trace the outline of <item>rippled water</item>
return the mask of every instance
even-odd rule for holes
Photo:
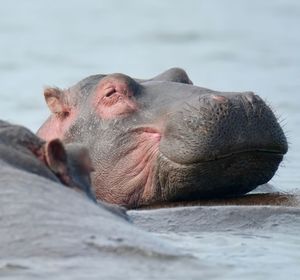
[[[108,1],[90,0],[81,1],[36,0],[18,1],[1,1],[0,18],[0,118],[23,124],[36,131],[48,114],[42,95],[44,85],[54,85],[66,87],[91,74],[100,73],[123,72],[136,77],[151,77],[173,66],[184,67],[195,84],[218,90],[235,91],[253,90],[268,101],[277,113],[284,126],[290,145],[290,150],[279,171],[272,181],[274,185],[285,190],[300,189],[300,103],[299,99],[300,79],[300,2],[296,0],[250,1],[243,0],[170,1],[112,0]],[[218,254],[217,244],[202,240],[206,244],[199,249],[210,252],[205,258],[222,258],[222,254]],[[280,262],[280,253],[285,251],[287,245],[277,247],[275,261]],[[238,240],[248,248],[254,245],[247,238],[240,236]],[[299,260],[299,250],[291,252],[291,258]],[[249,250],[249,259],[255,259],[256,251]],[[252,241],[257,244],[265,244],[264,240],[257,238]],[[225,241],[231,244],[233,237],[224,235]],[[297,243],[299,248],[300,239],[296,237],[288,242]],[[235,258],[230,255],[225,257],[235,263]],[[188,241],[191,247],[193,242],[192,236]],[[280,242],[284,242],[284,235]],[[274,266],[265,266],[269,269]]]
[[[228,280],[239,279],[253,279],[257,280],[274,279],[291,279],[296,280],[300,278],[300,271],[299,267],[300,261],[300,255],[294,252],[300,249],[299,237],[294,235],[286,234],[277,234],[253,233],[235,233],[227,232],[225,233],[185,233],[177,234],[171,233],[157,235],[162,237],[167,238],[179,245],[181,249],[197,257],[203,262],[208,265],[214,265],[216,270],[223,270],[223,275],[219,278]],[[289,237],[289,242],[285,241]]]

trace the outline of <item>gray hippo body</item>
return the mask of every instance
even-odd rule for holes
[[[89,154],[86,148],[81,145],[75,144],[64,146],[60,140],[56,139],[46,142],[39,138],[30,131],[24,127],[10,124],[0,120],[0,152],[1,168],[11,167],[14,170],[21,170],[44,177],[54,182],[59,182],[69,187],[85,192],[90,199],[96,201],[90,185],[90,173],[93,169]],[[3,175],[3,179],[9,176]]]
[[[158,279],[162,276],[171,279],[182,279],[184,275],[195,276],[207,276],[215,273],[206,272],[205,265],[198,264],[193,258],[177,251],[175,246],[133,226],[122,218],[93,203],[80,194],[42,177],[9,167],[2,167],[0,173],[1,178],[0,201],[1,224],[0,231],[1,248],[0,253],[0,279],[34,279],[120,279],[126,275],[130,279]],[[189,272],[185,272],[185,268],[189,268]]]
[[[45,143],[24,128],[0,122],[0,214],[1,223],[0,232],[0,279],[122,279],[126,278],[131,279],[218,279],[226,277],[230,279],[240,279],[240,274],[236,275],[232,266],[218,264],[217,268],[205,258],[199,258],[200,251],[196,248],[191,249],[183,238],[185,233],[191,236],[196,233],[236,230],[240,234],[246,234],[248,229],[263,230],[266,236],[270,230],[281,230],[285,232],[299,232],[300,220],[299,209],[279,207],[183,207],[167,209],[129,211],[128,215],[135,226],[119,215],[118,207],[113,208],[94,203],[93,198],[86,185],[90,170],[89,161],[80,152],[80,146],[67,147],[65,156],[61,156],[60,145],[54,140],[58,147],[54,150],[46,150],[51,142]],[[53,153],[52,161],[41,156],[46,151]],[[62,170],[61,163],[68,168]],[[74,179],[72,171],[77,171]],[[82,191],[86,192],[88,196],[83,195]],[[76,192],[70,188],[81,190]],[[155,233],[147,233],[144,229]],[[71,188],[64,187],[64,183]]]
[[[57,137],[68,143],[78,142],[86,146],[89,150],[95,169],[91,179],[97,199],[132,208],[164,202],[235,196],[242,195],[269,181],[276,171],[287,149],[287,140],[274,114],[261,98],[251,92],[219,92],[195,86],[183,70],[176,68],[167,71],[149,80],[134,79],[122,74],[96,75],[84,79],[74,86],[67,89],[49,88],[45,90],[44,95],[52,114],[37,132],[39,136],[48,140]]]
[[[163,277],[171,279],[181,279],[186,276],[191,277],[204,277],[217,275],[216,273],[208,270],[191,256],[177,250],[175,245],[163,240],[133,226],[120,215],[121,210],[115,207],[94,203],[93,196],[87,185],[90,170],[89,161],[79,145],[64,148],[60,142],[56,140],[45,142],[40,139],[23,127],[11,125],[5,122],[0,122],[0,242],[1,246],[0,255],[0,279],[7,279],[122,279],[125,275],[130,279],[159,279]]]

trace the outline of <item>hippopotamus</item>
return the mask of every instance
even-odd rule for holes
[[[70,144],[65,147],[59,139],[53,139],[47,142],[39,138],[29,130],[24,127],[10,124],[4,121],[0,120],[0,153],[1,167],[10,168],[14,170],[22,170],[28,173],[37,175],[46,178],[52,182],[61,183],[71,188],[84,192],[91,200],[96,201],[94,194],[91,188],[90,175],[93,169],[87,148],[79,144]],[[6,176],[1,176],[2,182]],[[33,176],[33,182],[36,176]]]
[[[6,122],[0,121],[0,211],[1,215],[0,240],[1,245],[0,256],[0,279],[51,279],[55,278],[68,279],[98,278],[111,279],[126,274],[132,279],[145,279],[144,275],[151,275],[151,279],[160,279],[160,277],[171,279],[182,279],[186,274],[190,278],[204,276],[209,277],[217,273],[207,270],[208,266],[200,264],[190,255],[180,250],[170,242],[139,229],[130,223],[110,207],[102,203],[95,203],[93,193],[90,186],[90,173],[93,169],[86,149],[79,144],[71,144],[63,145],[61,141],[57,139],[46,142],[22,126],[12,125]]]
[[[192,82],[185,71],[179,68],[173,68],[151,79],[137,79],[121,73],[92,75],[66,89],[47,87],[44,92],[46,102],[51,112],[50,116],[37,132],[38,136],[48,141],[54,138],[59,138],[65,143],[80,143],[88,148],[95,170],[92,174],[92,184],[97,199],[131,208],[163,202],[229,197],[242,195],[269,181],[273,176],[288,149],[286,137],[276,117],[268,105],[256,94],[250,91],[240,92],[222,92],[196,86]]]

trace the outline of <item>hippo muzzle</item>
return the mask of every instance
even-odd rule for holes
[[[178,111],[170,116],[166,123],[159,147],[160,153],[158,159],[160,168],[157,169],[157,184],[161,186],[163,196],[165,200],[193,199],[232,196],[247,193],[259,185],[268,182],[274,175],[288,148],[286,138],[272,111],[260,97],[250,92],[245,93],[213,94],[200,96],[191,101],[186,102],[183,109]]]

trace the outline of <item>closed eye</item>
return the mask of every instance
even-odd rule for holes
[[[115,92],[116,94],[116,92],[115,88],[111,88],[106,92],[105,97],[111,97]]]

